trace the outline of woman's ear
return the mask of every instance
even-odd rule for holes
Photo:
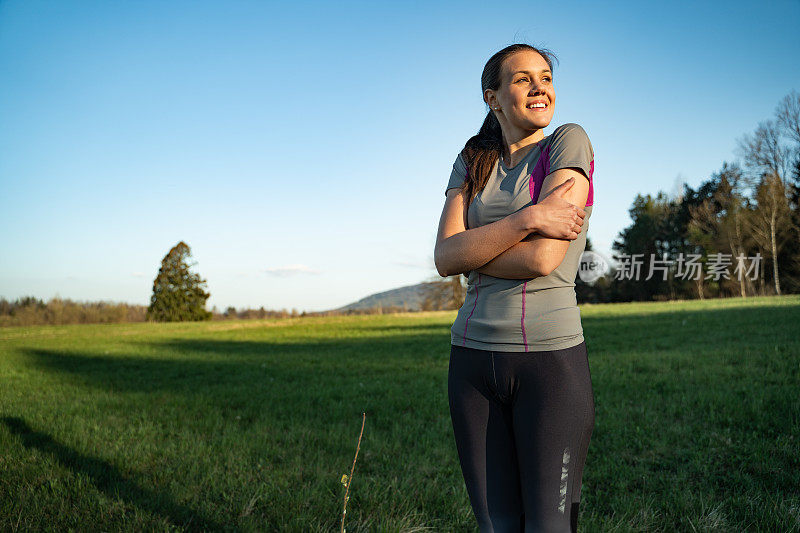
[[[484,101],[488,104],[491,109],[498,107],[496,96],[494,91],[488,88],[484,93]]]

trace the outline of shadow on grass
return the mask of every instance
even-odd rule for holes
[[[25,448],[38,450],[51,456],[64,466],[77,473],[82,473],[90,477],[97,488],[113,499],[119,497],[142,509],[168,519],[175,524],[184,527],[223,530],[222,525],[200,515],[190,508],[169,500],[166,496],[141,487],[123,476],[115,466],[106,461],[80,453],[58,442],[48,434],[33,430],[23,419],[16,417],[1,417],[0,421],[8,428],[11,433],[18,436]]]
[[[370,378],[386,378],[411,386],[420,376],[446,380],[450,348],[449,336],[437,325],[409,324],[379,328],[369,325],[353,327],[352,336],[342,338],[270,340],[216,340],[212,338],[182,338],[134,343],[129,353],[103,354],[33,348],[22,348],[34,364],[48,370],[76,377],[85,384],[107,390],[142,392],[169,391],[191,396],[221,387],[252,386],[262,392],[264,379],[271,385],[263,392],[279,401],[283,398],[275,392],[289,395],[286,400],[315,395],[312,386],[327,383],[339,383],[341,387],[348,387]],[[794,343],[795,339],[789,326],[800,321],[800,306],[759,307],[758,313],[746,308],[676,311],[637,315],[584,317],[583,326],[590,357],[627,351],[644,353],[654,350],[693,348],[735,351],[750,343],[757,347]],[[387,336],[372,336],[378,330],[387,331]],[[369,334],[359,338],[358,330]],[[137,352],[136,344],[144,348]]]
[[[450,350],[449,341],[439,333],[415,335],[413,325],[407,336],[371,337],[323,340],[311,342],[280,342],[237,340],[191,339],[182,338],[142,343],[142,352],[134,345],[130,352],[101,353],[37,348],[23,348],[19,351],[29,356],[32,363],[42,369],[76,377],[85,384],[107,390],[146,392],[167,390],[192,394],[204,392],[201,387],[213,388],[246,382],[252,383],[269,376],[281,384],[297,380],[327,378],[337,380],[353,377],[392,375],[399,379],[411,381],[418,376],[408,372],[401,376],[395,376],[398,369],[410,370],[415,368],[424,371],[434,365],[438,373],[446,368]]]

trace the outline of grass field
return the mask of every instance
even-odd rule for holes
[[[159,530],[338,531],[344,489],[339,478],[350,470],[364,410],[367,420],[347,506],[347,531],[477,531],[459,467],[447,404],[448,333],[456,312],[204,323],[93,325],[0,329],[0,530],[107,531]],[[581,306],[596,405],[596,420],[584,473],[579,531],[800,531],[800,296]]]

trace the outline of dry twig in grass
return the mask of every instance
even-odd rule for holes
[[[348,494],[359,450],[365,422],[365,412],[362,412],[362,422],[361,431],[358,440],[357,447],[352,467],[351,468],[350,477],[346,473],[342,477],[341,482],[346,488],[345,492],[343,510],[340,533],[345,533],[344,520],[345,520],[346,508],[347,502],[349,498]]]

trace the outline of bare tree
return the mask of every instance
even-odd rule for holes
[[[766,250],[772,261],[775,292],[780,295],[781,291],[778,267],[778,254],[792,233],[791,211],[786,197],[784,185],[775,172],[765,173],[756,190],[755,196],[756,202],[756,207],[745,220],[748,228],[753,237],[762,249]]]
[[[800,145],[800,94],[794,90],[784,98],[778,106],[775,112],[778,126],[782,129],[785,135]]]
[[[462,280],[462,275],[459,274],[442,279],[438,275],[437,278],[425,283],[423,290],[422,310],[440,310],[459,309],[463,303],[466,295],[466,289]]]
[[[766,172],[771,172],[777,175],[783,185],[790,163],[790,151],[782,141],[781,128],[777,121],[771,119],[760,123],[753,134],[743,136],[739,143],[739,151],[743,157],[745,166],[753,172],[755,176],[759,178]],[[754,186],[756,182],[751,182]]]
[[[775,110],[776,121],[782,133],[791,144],[789,158],[792,171],[784,176],[787,187],[790,208],[792,212],[790,228],[791,235],[788,239],[788,245],[785,252],[788,256],[788,263],[783,263],[788,269],[784,271],[784,277],[788,276],[789,286],[796,288],[800,287],[800,200],[800,158],[800,93],[794,90],[784,97]]]
[[[788,211],[788,195],[786,175],[790,164],[791,151],[782,141],[782,129],[777,120],[768,120],[759,124],[755,132],[740,139],[738,149],[749,172],[748,177],[757,201],[756,214],[750,227],[761,244],[768,238],[765,248],[769,249],[773,267],[774,284],[776,293],[781,295],[778,265],[778,255],[782,240],[786,238],[786,222],[792,223],[785,215]]]

